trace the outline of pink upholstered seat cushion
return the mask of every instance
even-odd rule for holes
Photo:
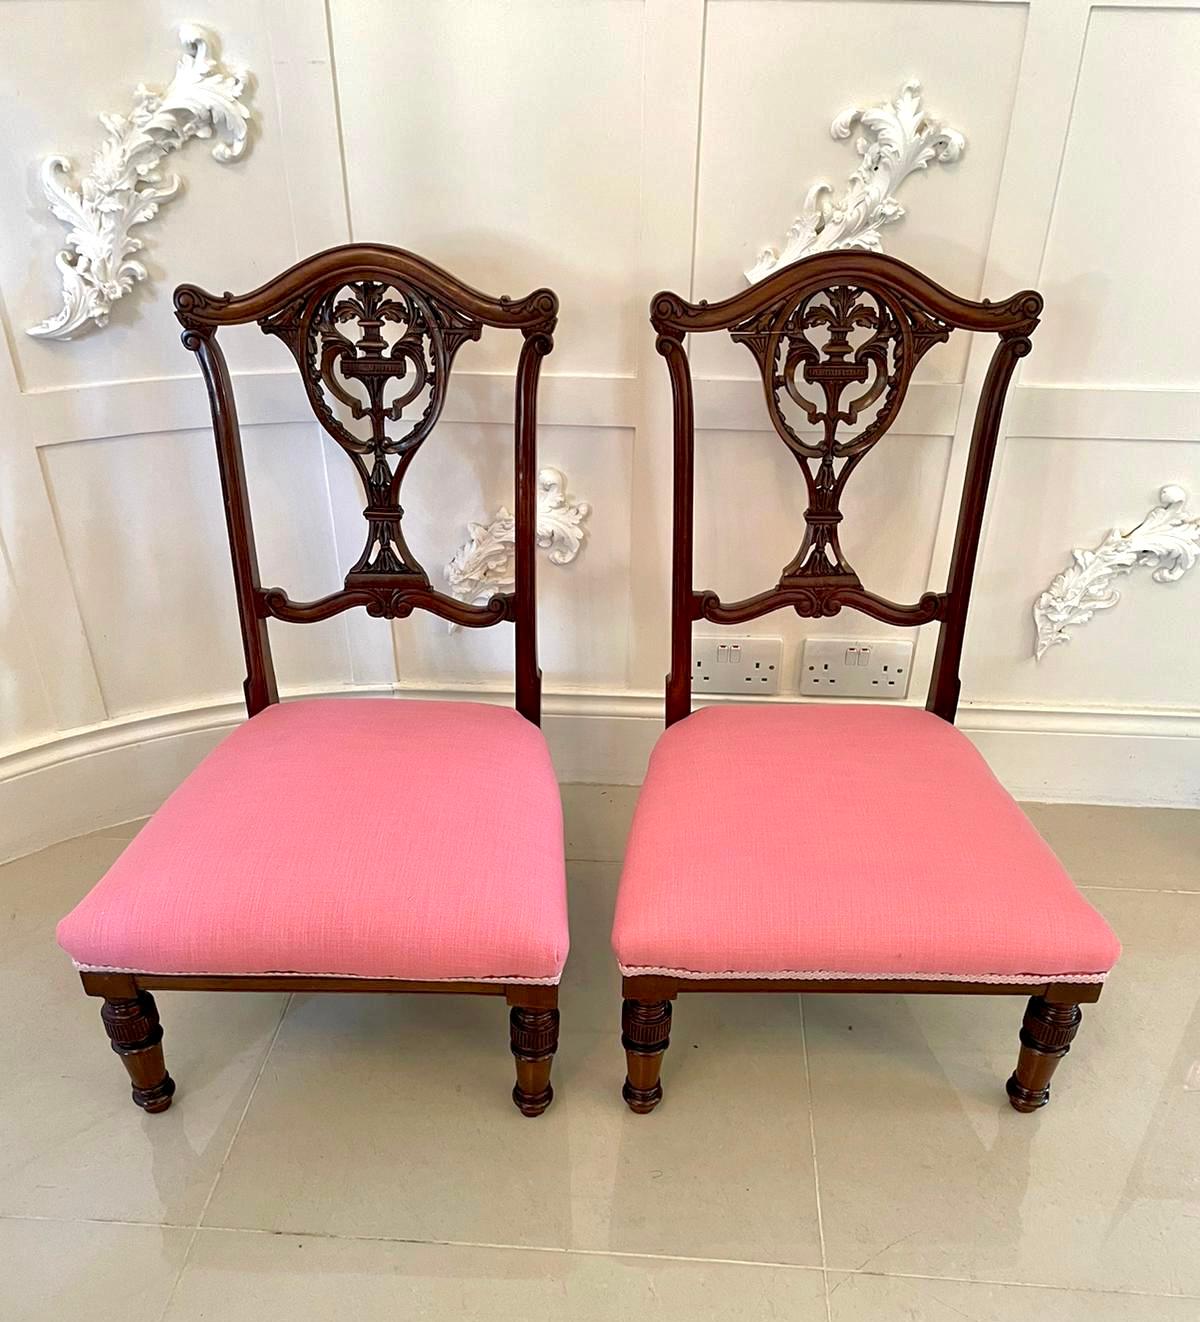
[[[222,974],[290,972],[415,980],[515,980],[557,983],[568,947],[561,806],[550,758],[541,731],[512,710],[483,704],[346,698],[294,702],[268,707],[227,737],[174,792],[102,879],[58,928],[59,943],[82,966],[149,972]]]
[[[704,708],[668,729],[654,750],[634,821],[619,891],[613,941],[622,971],[745,976],[797,975],[997,981],[1030,977],[1098,981],[1116,960],[1120,947],[1104,920],[1084,900],[1055,857],[961,731],[924,711],[856,705]]]

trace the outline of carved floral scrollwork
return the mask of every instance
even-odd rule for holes
[[[749,347],[762,373],[771,422],[803,470],[809,495],[804,542],[783,572],[780,583],[835,576],[851,584],[858,580],[839,545],[840,502],[846,482],[863,455],[886,433],[900,409],[915,365],[934,344],[948,339],[952,327],[898,297],[860,285],[823,286],[781,300],[731,330],[732,339]],[[803,613],[822,613],[823,605]]]
[[[693,619],[728,625],[748,622],[780,608],[791,608],[802,618],[833,617],[845,607],[869,610],[873,617],[887,623],[903,626],[912,626],[944,619],[948,601],[947,593],[925,592],[916,604],[894,603],[866,592],[855,580],[845,579],[840,582],[804,582],[799,579],[792,579],[756,596],[732,603],[722,603],[718,593],[710,590],[693,593],[691,613]]]
[[[1051,647],[1069,643],[1072,629],[1089,622],[1097,611],[1113,608],[1121,599],[1113,581],[1139,566],[1151,569],[1153,581],[1161,583],[1176,582],[1200,560],[1200,517],[1186,515],[1187,492],[1177,485],[1166,485],[1160,491],[1160,503],[1128,534],[1115,527],[1095,549],[1073,549],[1071,565],[1053,579],[1048,589],[1039,596],[1033,609],[1036,632],[1034,655],[1039,662]]]
[[[810,254],[844,248],[881,249],[881,228],[906,214],[894,195],[907,176],[935,161],[949,164],[958,159],[965,148],[965,139],[959,131],[947,127],[921,107],[921,85],[916,79],[906,82],[894,102],[844,111],[831,124],[831,135],[838,140],[849,138],[856,122],[864,131],[855,144],[861,159],[841,197],[833,198],[830,185],[820,181],[809,189],[802,212],[788,232],[782,249],[766,248],[745,277],[755,284],[779,268]]]
[[[33,337],[68,340],[92,328],[107,326],[112,305],[149,277],[145,265],[134,256],[145,244],[130,231],[154,218],[161,204],[177,195],[180,178],[162,173],[161,160],[193,138],[215,138],[212,155],[220,164],[237,160],[245,151],[250,110],[242,101],[250,76],[223,66],[216,58],[217,42],[204,28],[188,24],[178,30],[183,52],[170,85],[162,92],[138,85],[129,115],[106,114],[99,117],[108,135],[78,187],[71,184],[72,162],[62,154],[48,157],[42,165],[42,184],[53,214],[69,226],[65,247],[55,257],[62,284],[62,310],[26,331]]]
[[[427,575],[403,539],[399,493],[407,467],[441,413],[452,361],[463,342],[480,336],[483,326],[445,307],[435,298],[393,277],[385,281],[366,278],[335,283],[322,291],[310,291],[260,323],[264,330],[285,340],[301,368],[309,400],[321,425],[353,461],[363,486],[368,534],[362,555],[350,571],[347,583],[357,577],[404,574],[427,582]]]

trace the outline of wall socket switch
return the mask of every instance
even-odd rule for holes
[[[901,699],[907,695],[914,646],[910,642],[875,639],[811,637],[805,640],[802,656],[799,687],[802,694],[825,698],[848,697],[865,697],[881,699]]]
[[[769,637],[702,636],[694,637],[692,648],[692,690],[696,693],[710,692],[737,695],[770,695],[779,693],[782,661],[782,639]]]

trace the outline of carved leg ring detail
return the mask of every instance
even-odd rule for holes
[[[672,1010],[671,1001],[643,1002],[625,999],[622,1011],[622,1042],[627,1058],[627,1075],[622,1091],[625,1102],[636,1114],[647,1114],[657,1106],[663,1095],[660,1075],[663,1056],[669,1044]]]
[[[517,1081],[512,1094],[514,1102],[523,1114],[531,1117],[540,1115],[546,1110],[553,1098],[550,1076],[553,1056],[557,1048],[559,1032],[559,1011],[555,1009],[532,1009],[518,1006],[511,1009],[510,1018],[511,1049],[516,1060]]]
[[[1005,1085],[1011,1104],[1018,1112],[1028,1113],[1048,1104],[1051,1078],[1059,1062],[1068,1052],[1082,1019],[1080,1007],[1076,1004],[1050,1003],[1038,995],[1029,1000],[1020,1035],[1021,1047],[1017,1069]]]
[[[177,1086],[166,1070],[161,1045],[163,1034],[154,998],[149,992],[141,991],[134,999],[106,999],[101,1007],[101,1017],[113,1049],[120,1057],[131,1079],[133,1101],[146,1112],[155,1113],[167,1110]]]

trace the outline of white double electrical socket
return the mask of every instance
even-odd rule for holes
[[[848,697],[866,697],[880,699],[901,699],[907,695],[913,648],[911,642],[860,638],[807,638],[802,654],[799,689],[801,693],[825,698]]]
[[[782,659],[782,639],[770,637],[701,636],[693,638],[692,655],[692,691],[698,693],[704,692],[757,696],[779,694]]]

